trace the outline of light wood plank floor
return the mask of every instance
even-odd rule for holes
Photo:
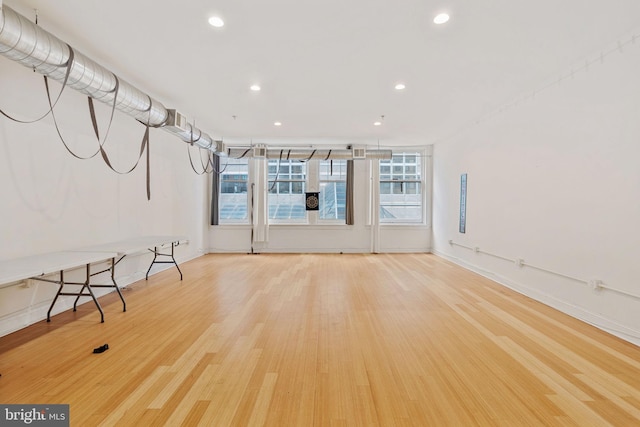
[[[173,268],[130,286],[125,292],[129,311],[122,313],[119,301],[110,294],[102,299],[107,320],[102,325],[93,304],[84,304],[77,313],[67,312],[0,339],[0,403],[69,403],[72,426],[262,426],[608,426],[640,426],[640,350],[636,347],[429,254],[370,255],[207,255],[182,265],[184,282]],[[108,342],[110,349],[103,354],[92,354],[92,349]]]

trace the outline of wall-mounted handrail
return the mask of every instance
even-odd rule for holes
[[[588,280],[581,278],[579,278],[538,266],[527,263],[522,258],[510,258],[483,250],[478,247],[473,247],[461,244],[449,239],[448,243],[452,246],[458,246],[472,251],[475,253],[479,253],[491,256],[506,261],[514,263],[517,267],[527,267],[551,274],[588,285],[590,287],[595,290],[599,290],[604,289],[640,300],[640,295],[630,292],[612,287],[604,283],[600,280]]]

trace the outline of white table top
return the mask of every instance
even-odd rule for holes
[[[166,245],[176,242],[187,240],[187,236],[141,236],[108,243],[79,248],[75,251],[88,252],[116,252],[120,256],[142,252],[155,247]]]
[[[51,273],[69,269],[114,258],[145,251],[152,248],[187,240],[187,236],[141,236],[103,244],[63,251],[46,253],[7,260],[0,261],[0,284],[15,282]]]
[[[5,283],[15,282],[26,279],[73,268],[88,264],[100,262],[116,257],[118,253],[109,251],[95,252],[60,251],[35,255],[8,260],[0,261],[0,284]]]

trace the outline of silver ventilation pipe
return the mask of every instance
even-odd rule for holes
[[[150,126],[159,127],[179,137],[186,142],[192,142],[202,148],[217,151],[218,144],[209,135],[190,125],[183,127],[174,126],[170,119],[170,113],[161,103],[133,86],[73,48],[74,56],[67,82],[68,86],[84,94],[109,105],[113,104],[117,79],[119,85],[115,108]],[[70,46],[38,26],[0,2],[0,54],[59,82],[63,82],[67,71],[67,63],[70,57]]]
[[[332,149],[294,148],[262,149],[262,147],[229,147],[226,152],[229,158],[252,158],[256,157],[272,159],[317,160],[356,159],[376,159],[387,160],[392,158],[392,150],[366,150],[365,157],[356,157],[352,149]]]

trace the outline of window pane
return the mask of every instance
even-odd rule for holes
[[[296,160],[285,160],[271,159],[269,162],[269,169],[274,171],[279,168],[279,172],[275,185],[274,181],[276,177],[275,173],[269,175],[269,188],[270,188],[268,200],[269,208],[269,218],[275,220],[280,220],[284,222],[287,220],[304,220],[306,216],[304,191],[305,193],[306,167],[306,163],[302,163]]]
[[[421,222],[423,218],[422,193],[422,183],[420,159],[419,153],[395,153],[390,161],[380,163],[380,221],[394,223]]]
[[[328,161],[320,161],[320,181],[338,181],[346,179],[346,160],[332,160]]]
[[[341,160],[325,161],[320,161],[320,176],[319,219],[324,220],[344,220],[346,208],[346,181],[347,161],[342,159]]]
[[[220,184],[219,201],[219,217],[220,223],[242,223],[247,221],[248,217],[248,182],[249,168],[247,159],[234,159],[229,158],[221,160]]]
[[[395,194],[402,194],[403,192],[403,183],[401,183],[395,182],[397,183],[392,183],[392,193]]]
[[[305,182],[292,182],[291,185],[291,193],[294,194],[300,194],[304,193]]]
[[[320,219],[327,220],[332,220],[345,219],[346,199],[346,181],[342,181],[340,182],[324,182],[320,184],[320,202],[319,211]]]

